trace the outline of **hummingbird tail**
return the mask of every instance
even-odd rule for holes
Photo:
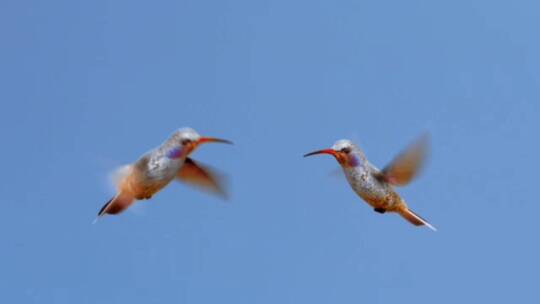
[[[411,210],[407,208],[402,208],[399,212],[400,215],[415,226],[420,226],[424,225],[428,227],[433,231],[437,231],[437,229],[433,226],[426,220],[422,218],[422,217],[415,213]]]
[[[98,213],[98,218],[103,216],[106,214],[118,214],[128,208],[131,204],[135,202],[135,198],[133,196],[121,193],[111,199],[102,207]]]
[[[104,215],[107,208],[110,204],[113,201],[114,197],[112,198],[102,207],[98,213],[98,217],[99,217]]]

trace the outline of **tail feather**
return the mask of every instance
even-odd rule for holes
[[[400,215],[411,223],[416,226],[420,226],[424,225],[428,227],[434,231],[438,230],[433,226],[426,220],[422,218],[422,217],[415,213],[411,210],[407,208],[403,208],[405,209],[399,211]]]
[[[107,208],[110,204],[113,201],[114,197],[112,198],[102,207],[98,213],[98,217],[104,215]]]
[[[133,196],[121,193],[111,199],[102,207],[98,213],[98,216],[94,222],[95,223],[97,219],[107,214],[118,214],[126,209],[135,202],[135,198]]]

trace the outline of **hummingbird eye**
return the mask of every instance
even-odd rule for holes
[[[184,139],[181,141],[182,145],[186,145],[192,142],[191,141],[190,139]]]
[[[341,149],[341,152],[348,154],[351,150],[351,148],[349,147],[345,147]]]

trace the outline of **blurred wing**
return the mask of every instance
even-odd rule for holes
[[[122,180],[128,176],[132,171],[133,167],[132,165],[124,165],[111,173],[110,176],[110,180],[115,187],[116,187],[120,184]]]
[[[382,170],[379,177],[383,180],[391,184],[399,186],[403,186],[407,184],[419,173],[422,168],[426,158],[428,156],[430,139],[428,134],[425,134],[416,141],[400,154],[387,166]]]
[[[340,167],[338,167],[329,172],[328,175],[329,177],[337,179],[341,179],[345,178],[345,175],[342,168]]]
[[[224,174],[219,173],[215,170],[192,160],[191,158],[186,158],[186,161],[177,174],[177,180],[196,187],[204,191],[214,194],[223,198],[228,198],[228,194],[225,188],[226,179]]]

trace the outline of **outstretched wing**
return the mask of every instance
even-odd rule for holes
[[[426,133],[417,140],[399,155],[388,165],[380,172],[379,178],[391,184],[399,186],[403,186],[409,183],[421,170],[429,152],[430,139],[429,134]]]
[[[186,158],[184,165],[182,166],[177,175],[177,180],[196,187],[204,191],[209,192],[225,199],[229,197],[225,187],[226,181],[224,174],[219,173],[214,169],[212,169],[195,161],[190,158]]]

